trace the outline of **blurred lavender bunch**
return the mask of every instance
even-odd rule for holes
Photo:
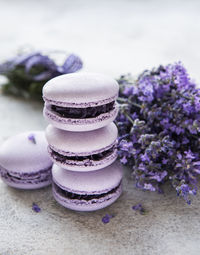
[[[72,54],[67,57],[62,65],[57,65],[55,61],[49,56],[40,52],[33,52],[31,53],[27,53],[21,54],[1,64],[0,65],[0,75],[7,77],[8,82],[3,85],[2,89],[4,93],[31,98],[41,99],[43,85],[50,79],[63,74],[72,73],[77,71],[82,68],[82,62],[80,58],[76,55]]]
[[[197,191],[197,178],[200,173],[200,91],[191,80],[181,63],[176,63],[165,66],[160,66],[156,69],[149,71],[144,71],[135,81],[131,75],[121,76],[118,81],[120,85],[120,94],[118,100],[120,104],[120,112],[117,119],[117,123],[119,130],[119,155],[121,163],[125,164],[131,167],[135,178],[137,187],[146,190],[162,192],[161,186],[164,182],[169,181],[175,189],[178,195],[184,198],[189,205],[191,202],[191,195],[195,195]]]

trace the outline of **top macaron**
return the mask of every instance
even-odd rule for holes
[[[73,73],[59,76],[48,81],[43,88],[43,98],[45,102],[44,113],[45,118],[54,126],[60,129],[71,131],[88,131],[97,129],[107,125],[116,118],[118,111],[118,107],[116,102],[117,96],[118,98],[119,87],[118,83],[113,79],[105,75],[93,73]]]

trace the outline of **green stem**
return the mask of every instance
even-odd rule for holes
[[[127,103],[127,99],[119,97],[118,96],[117,101],[124,103]]]
[[[127,112],[123,111],[123,113],[132,124],[134,124],[134,123],[133,119],[129,116]]]
[[[117,101],[118,101],[122,103],[128,103],[132,105],[141,109],[142,107],[142,106],[134,102],[133,103],[130,99],[126,99],[119,97],[118,97]]]
[[[186,98],[184,99],[191,100],[192,102],[192,97],[185,96],[182,94],[178,92],[176,93],[181,97]]]
[[[142,106],[138,104],[133,102],[129,99],[128,98],[128,102],[134,106],[140,108],[141,110]]]

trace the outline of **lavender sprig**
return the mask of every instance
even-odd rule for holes
[[[197,177],[200,173],[200,91],[194,82],[192,82],[186,70],[181,63],[176,63],[172,65],[162,66],[150,71],[144,71],[135,81],[131,75],[121,76],[118,81],[120,85],[120,95],[118,101],[120,105],[120,111],[116,121],[119,129],[119,156],[121,163],[128,165],[132,169],[136,182],[136,186],[145,190],[156,191],[161,191],[162,184],[169,180],[175,189],[178,195],[184,198],[189,205],[191,201],[191,195],[195,195],[197,191]]]
[[[8,79],[7,83],[3,85],[3,92],[5,93],[17,95],[31,98],[42,99],[42,89],[44,84],[49,80],[57,76],[64,74],[72,73],[77,71],[81,69],[83,65],[82,61],[77,55],[71,54],[67,57],[62,65],[57,65],[54,60],[49,56],[40,52],[33,52],[29,53],[21,54],[1,64],[0,65],[0,75],[4,75]]]

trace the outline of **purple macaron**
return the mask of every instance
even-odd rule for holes
[[[117,161],[111,165],[107,167],[100,170],[88,172],[81,172],[67,171],[54,164],[52,169],[53,185],[53,195],[57,202],[63,206],[70,209],[78,211],[92,211],[96,210],[101,209],[112,204],[121,195],[122,189],[122,169],[121,165]]]
[[[118,131],[116,126],[113,122],[104,127],[96,130],[84,132],[73,132],[61,130],[49,125],[46,130],[46,137],[49,145],[48,149],[51,159],[59,166],[68,170],[77,171],[91,171],[103,168],[111,164],[116,160],[117,156],[117,139]]]
[[[35,189],[44,187],[51,184],[52,178],[51,171],[52,165],[52,161],[51,161],[47,151],[47,142],[43,131],[32,131],[19,134],[10,138],[4,142],[0,149],[0,174],[3,181],[10,186],[21,189]]]
[[[105,126],[116,118],[118,111],[116,100],[118,96],[119,86],[115,80],[107,76],[101,74],[85,73],[75,73],[71,74],[67,74],[56,77],[47,82],[43,88],[43,98],[45,102],[44,113],[45,118],[54,126],[60,129],[71,131],[87,131],[97,129]]]

